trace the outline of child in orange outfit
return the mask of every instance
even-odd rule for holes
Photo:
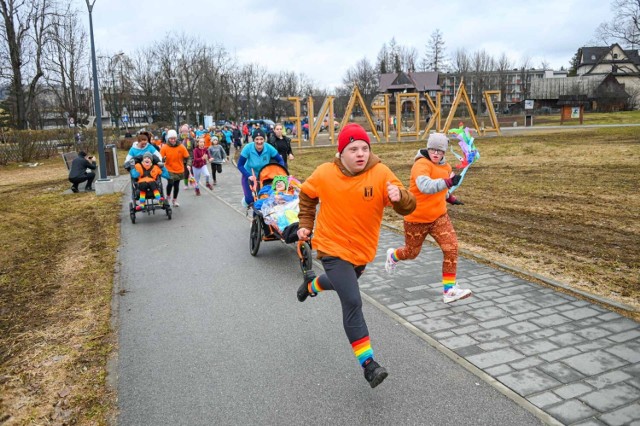
[[[358,281],[366,266],[375,257],[384,208],[390,204],[398,214],[406,215],[415,209],[415,197],[405,189],[400,181],[387,166],[382,164],[379,158],[370,152],[369,136],[362,126],[352,123],[344,127],[338,137],[338,153],[333,162],[320,165],[304,183],[301,187],[298,238],[302,240],[308,239],[315,224],[313,244],[323,264],[325,273],[317,277],[313,271],[307,271],[303,282],[296,293],[300,303],[324,290],[334,290],[338,295],[342,308],[344,329],[356,357],[364,371],[365,378],[373,389],[388,376],[387,370],[374,360],[367,327],[362,310],[362,303]],[[321,205],[316,222],[316,207],[319,201]]]
[[[458,248],[457,236],[447,213],[446,203],[457,204],[462,204],[452,196],[447,197],[448,189],[458,184],[460,176],[453,174],[451,166],[445,162],[444,155],[448,147],[448,137],[441,133],[432,133],[428,139],[427,148],[418,150],[411,173],[409,191],[417,198],[417,205],[415,211],[404,218],[405,239],[405,246],[395,249],[388,249],[385,263],[385,268],[388,273],[393,273],[399,261],[416,258],[420,252],[424,241],[427,235],[431,235],[442,250],[444,256],[442,270],[443,292],[443,303],[449,303],[472,296],[471,290],[459,288],[456,283]]]
[[[164,167],[160,168],[157,164],[153,165],[153,155],[147,152],[143,156],[142,162],[135,164],[130,173],[133,178],[137,180],[138,188],[140,193],[136,209],[141,210],[145,208],[147,194],[152,193],[157,203],[163,203],[164,200],[161,195],[156,181],[160,175],[168,179],[168,173]]]

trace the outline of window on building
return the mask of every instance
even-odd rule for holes
[[[616,53],[613,54],[613,59],[616,60],[614,59],[618,59],[618,54]]]

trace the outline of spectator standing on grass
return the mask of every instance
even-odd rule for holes
[[[404,217],[405,245],[396,249],[389,248],[386,255],[385,268],[388,273],[393,273],[401,260],[415,259],[421,251],[422,245],[427,235],[431,235],[442,250],[444,255],[442,267],[443,299],[444,303],[450,303],[472,296],[471,290],[459,288],[456,283],[458,252],[458,246],[457,237],[447,212],[447,202],[454,204],[462,204],[452,194],[447,198],[447,190],[459,183],[460,176],[452,173],[452,168],[445,160],[445,156],[448,146],[448,137],[442,133],[434,133],[429,136],[426,149],[420,149],[417,154],[411,172],[409,191],[417,198],[417,206],[414,212]]]
[[[87,173],[87,169],[92,170],[96,170],[96,161],[94,156],[88,156],[84,151],[80,151],[77,157],[72,161],[69,173],[68,179],[72,184],[71,190],[75,193],[79,193],[78,185],[81,183],[86,181],[85,187],[85,191],[93,191],[92,183],[96,176],[93,171]]]
[[[277,123],[274,128],[273,132],[268,139],[268,143],[276,148],[276,149],[283,159],[285,167],[288,167],[288,160],[293,160],[294,158],[293,153],[291,147],[291,141],[283,132],[284,127],[281,123]]]
[[[178,136],[176,131],[172,129],[167,132],[167,143],[161,149],[161,155],[165,160],[165,166],[169,175],[167,186],[166,197],[167,202],[172,202],[173,207],[179,207],[178,197],[180,182],[183,178],[187,162],[189,158],[189,153],[184,145],[178,142]],[[171,198],[173,190],[173,199]]]
[[[384,208],[391,205],[396,212],[404,216],[415,209],[415,197],[403,187],[402,183],[386,165],[382,164],[379,158],[370,152],[370,142],[368,134],[362,126],[352,123],[345,126],[338,136],[338,155],[332,162],[321,164],[303,184],[300,194],[299,228],[297,233],[300,240],[308,239],[314,227],[313,244],[326,272],[318,277],[312,270],[306,272],[303,282],[297,291],[297,299],[302,303],[309,297],[326,290],[335,290],[341,302],[344,329],[355,356],[364,371],[364,376],[373,389],[388,376],[387,370],[375,361],[367,327],[362,310],[362,303],[358,281],[366,266],[375,258]],[[315,210],[319,202],[321,207]]]

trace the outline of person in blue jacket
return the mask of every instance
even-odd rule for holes
[[[249,206],[254,201],[251,189],[251,183],[255,181],[260,170],[266,165],[274,160],[284,167],[284,162],[282,157],[273,146],[265,143],[265,133],[260,129],[256,129],[253,134],[253,142],[246,145],[241,152],[238,161],[238,168],[242,175],[241,181],[244,194],[242,202],[245,207]]]
[[[135,163],[134,161],[132,164],[131,160],[137,157],[142,158],[143,154],[147,152],[153,154],[156,158],[156,160],[162,162],[162,159],[158,150],[151,144],[149,139],[149,135],[145,133],[138,134],[136,143],[134,142],[127,155],[124,161],[124,165],[125,169],[129,170]]]

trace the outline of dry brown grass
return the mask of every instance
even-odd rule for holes
[[[467,204],[448,208],[462,247],[492,261],[521,268],[561,282],[575,288],[640,308],[640,194],[638,180],[640,169],[640,138],[633,127],[601,130],[584,130],[554,133],[542,132],[521,137],[477,138],[476,142],[482,158],[471,167],[463,184],[454,194]],[[375,144],[373,150],[407,185],[414,154],[425,143]],[[290,162],[290,172],[304,179],[317,164],[330,159],[336,148],[317,148],[298,152],[295,161]],[[390,210],[385,214],[385,222],[402,229],[402,220]]]
[[[59,158],[35,168],[5,167],[1,169],[0,195],[3,201],[3,220],[0,224],[1,245],[0,294],[0,424],[104,424],[115,405],[115,397],[105,384],[107,356],[113,351],[115,343],[110,327],[110,307],[116,250],[119,242],[119,221],[120,195],[97,197],[93,194],[61,194],[69,185],[66,181],[67,172]]]

